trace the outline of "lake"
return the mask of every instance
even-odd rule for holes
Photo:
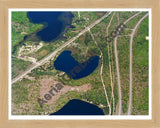
[[[54,66],[56,70],[59,70],[67,73],[67,75],[71,77],[73,79],[79,79],[85,77],[89,75],[98,67],[99,61],[99,57],[97,56],[93,56],[91,57],[86,61],[82,63],[78,63],[71,55],[72,52],[70,51],[63,51],[57,58],[54,62]]]
[[[70,12],[57,12],[49,11],[51,12],[43,11],[44,12],[38,11],[31,11],[27,13],[27,17],[29,18],[30,22],[37,24],[43,24],[44,26],[45,27],[41,30],[37,32],[37,36],[43,41],[48,42],[58,39],[61,35],[63,35],[64,32],[67,31],[68,28],[71,27],[72,22],[72,18],[75,16]]]
[[[62,108],[58,111],[54,113],[49,114],[51,115],[104,115],[103,110],[95,105],[89,103],[81,100],[76,99],[72,99],[74,100],[71,100]]]

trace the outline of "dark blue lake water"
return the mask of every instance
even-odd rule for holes
[[[44,11],[42,12],[38,11],[34,11],[32,12],[28,12],[27,15],[28,19],[29,17],[30,22],[38,24],[43,24],[44,26],[44,28],[38,32],[37,31],[37,36],[42,40],[46,42],[48,42],[56,39],[61,35],[62,35],[65,30],[66,32],[66,28],[70,26],[72,22],[73,14],[70,12],[50,12]]]
[[[75,79],[79,79],[87,76],[91,74],[97,67],[99,63],[99,57],[97,56],[93,56],[91,57],[86,61],[82,63],[78,63],[71,55],[72,52],[70,51],[63,51],[57,58],[54,62],[54,66],[56,70],[58,70],[66,72],[71,78]]]
[[[70,100],[63,108],[56,112],[49,115],[104,115],[103,110],[98,107],[95,105],[91,104],[87,102],[81,101],[83,100],[74,99],[72,100]]]

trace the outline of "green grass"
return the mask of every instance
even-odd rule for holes
[[[60,96],[60,97],[56,102],[56,107],[55,111],[57,111],[63,107],[64,105],[68,103],[68,101],[72,100],[73,99],[81,99],[82,95],[82,92],[72,91],[70,91],[66,93]]]
[[[126,23],[126,27],[131,29],[135,28],[134,27],[137,23],[147,12],[143,12],[141,13],[132,19],[128,22]]]
[[[19,43],[19,42],[23,40],[24,36],[29,34],[43,27],[43,25],[41,24],[36,24],[30,23],[30,22],[27,16],[27,12],[14,11],[13,10],[11,19],[12,25],[12,49],[13,51],[13,47]],[[22,34],[21,32],[26,32]]]
[[[112,55],[112,57],[110,57],[110,62],[112,66],[112,58],[113,60],[112,72],[114,87],[114,91],[115,105],[116,105],[118,101],[118,97],[117,92],[118,94],[116,83],[117,83],[116,80],[116,72],[115,72],[116,70],[115,63],[113,42],[109,42],[108,45],[107,45],[106,38],[107,35],[106,30],[111,18],[113,14],[112,12],[108,17],[104,19],[101,23],[96,25],[96,26],[91,29],[92,32],[98,44],[102,50],[103,54],[103,59],[104,57],[103,64],[103,77],[106,88],[107,94],[110,102],[111,98],[111,92],[112,94],[111,87],[111,79],[109,65],[108,48],[108,46],[109,44],[109,49],[110,55]],[[109,29],[109,33],[111,33],[115,28],[116,30],[116,27],[118,23],[117,17],[117,13],[115,13],[115,14],[112,21],[110,25],[112,26]],[[102,82],[101,85],[102,87]],[[112,51],[111,50],[112,47]],[[112,52],[112,54],[110,53]],[[106,109],[108,109],[107,107]]]
[[[139,13],[135,11],[131,12],[132,11],[128,12],[118,12],[119,14],[119,18],[120,16],[119,20],[121,24],[122,23],[128,19],[130,17],[137,13]]]
[[[44,108],[40,108],[36,99],[40,94],[33,94],[34,99],[27,99],[27,96],[33,87],[35,91],[39,90],[40,85],[37,86],[37,82],[40,84],[40,81],[37,80],[43,79],[47,74],[47,77],[54,76],[53,80],[59,81],[58,78],[62,78],[58,75],[63,72],[54,69],[53,63],[58,55],[64,50],[72,50],[72,55],[78,62],[82,62],[86,61],[90,57],[89,52],[95,53],[93,54],[100,56],[100,52],[98,48],[95,44],[91,37],[89,32],[87,32],[81,36],[68,46],[59,52],[54,59],[50,64],[46,64],[32,71],[29,75],[35,77],[36,81],[27,82],[24,78],[19,84],[15,86],[14,91],[14,95],[22,95],[23,99],[15,100],[18,105],[24,101],[26,105],[29,103],[33,104],[33,110],[32,114],[39,115],[45,112],[48,114],[56,111],[63,107],[69,100],[74,99],[78,99],[90,101],[96,105],[102,104],[106,107],[103,108],[104,113],[108,115],[108,108],[105,96],[103,87],[100,76],[101,58],[100,58],[98,67],[94,71],[93,73],[88,76],[81,79],[75,80],[65,81],[65,85],[76,86],[80,86],[87,83],[90,83],[91,89],[84,93],[71,91],[64,94],[54,103],[50,105],[44,104]],[[145,36],[148,34],[148,30],[146,30],[149,22],[145,20],[140,26],[134,39],[133,50],[133,70],[134,74],[133,103],[133,115],[141,114],[147,114],[148,108],[148,46],[148,41],[145,40]],[[84,26],[89,24],[101,16],[93,12],[80,13],[82,18],[79,20],[77,11],[72,13],[76,16],[73,19],[73,23],[76,23],[75,28],[70,28],[66,34],[67,39],[63,39],[45,46],[32,55],[40,60],[41,59],[63,43],[62,41],[66,41],[78,33],[78,31],[83,30]],[[122,98],[123,112],[127,111],[128,100],[129,70],[129,38],[124,39],[123,37],[118,40],[119,60],[122,89]],[[91,33],[92,32],[98,44],[101,48],[103,53],[104,61],[103,76],[106,87],[107,93],[110,101],[111,97],[111,91],[109,67],[108,52],[106,40],[106,28],[111,17],[113,13],[101,22],[91,29]],[[112,74],[114,74],[114,87],[115,107],[118,102],[118,92],[116,70],[114,52],[114,42],[109,42],[110,53],[112,52],[111,62],[113,58]],[[120,16],[120,23],[124,22],[126,19],[137,12],[119,12]],[[110,26],[109,33],[110,33],[115,29],[118,23],[117,16],[117,11]],[[23,111],[23,114],[29,114],[29,107]],[[122,34],[128,34],[132,32],[129,29]],[[50,51],[46,54],[42,54],[43,50]],[[136,23],[135,20],[131,23],[132,27]],[[86,23],[86,16],[90,17]],[[20,87],[23,89],[19,89],[21,84],[26,86]],[[27,90],[26,85],[31,85]],[[71,32],[77,30],[77,32]],[[18,94],[22,92],[24,94]],[[13,102],[15,97],[14,96]]]
[[[133,114],[147,115],[148,113],[148,104],[149,106],[148,100],[149,96],[148,87],[149,87],[148,82],[148,77],[149,79],[148,73],[149,65],[148,67],[149,61],[149,44],[148,40],[145,39],[146,36],[148,36],[148,17],[144,19],[140,25],[134,39],[133,50],[133,88],[134,86],[133,95]]]
[[[46,56],[51,52],[53,51],[52,48],[51,44],[44,46],[38,50],[35,54],[37,54],[37,57],[36,55],[37,60],[41,60],[42,59]],[[45,52],[42,51],[47,51]]]
[[[146,18],[141,24],[136,35],[136,38],[134,38],[134,47],[137,47],[134,50],[134,59],[137,65],[143,67],[149,66],[148,65],[149,56],[148,58],[149,49],[148,40],[145,39],[146,35],[147,37],[149,33],[148,32],[148,18]]]
[[[27,83],[26,79],[23,79],[19,84],[19,85],[23,85],[24,89],[20,90],[17,88],[12,89],[15,91],[17,95],[22,95],[22,94],[18,94],[22,92],[24,96],[25,97],[22,101],[23,101],[27,102],[24,104],[33,104],[33,110],[32,114],[38,115],[46,111],[47,113],[50,111],[54,112],[56,107],[56,109],[59,109],[60,108],[71,99],[75,98],[77,99],[84,98],[84,97],[81,93],[73,92],[69,92],[63,95],[58,99],[56,103],[57,107],[55,106],[54,105],[55,108],[52,107],[46,104],[45,103],[43,109],[39,107],[36,99],[27,99],[28,94],[35,86],[35,90],[38,90],[39,88],[38,86],[36,89],[36,82],[34,81],[29,81],[32,83]],[[99,74],[99,66],[93,73],[93,74],[88,77],[83,78],[79,80],[71,80],[68,85],[75,86],[79,86],[83,84],[90,83],[92,84],[92,91],[95,92],[100,87],[101,89],[100,94],[97,99],[96,104],[104,103],[106,102],[105,97],[103,94],[102,86],[100,82],[100,78],[96,76]],[[86,13],[82,13],[81,16],[83,18],[89,15],[90,18],[89,19],[87,22],[82,20],[83,21],[75,21],[78,25],[77,24],[76,28],[68,29],[70,30],[66,33],[64,34],[67,35],[68,33],[67,39],[62,40],[65,41],[69,40],[72,36],[76,35],[76,34],[71,32],[71,30],[82,30],[84,26],[84,24],[87,25],[94,21],[95,20],[101,16],[97,16],[95,12],[88,12]],[[77,60],[79,61],[84,61],[88,59],[88,55],[84,58],[83,54],[86,50],[87,45],[90,52],[91,51],[95,52],[96,48],[96,46],[91,37],[89,33],[86,33],[86,37],[84,41],[85,42],[81,42],[81,46],[79,49],[79,53],[76,57],[79,55],[80,58],[80,56],[82,57],[81,60],[78,57]],[[56,76],[59,72],[52,68],[47,68],[46,70],[42,69],[47,65],[43,65],[42,68],[40,67],[32,71],[33,72],[28,75],[35,77],[36,81],[40,78],[40,79],[43,78],[43,75],[47,75],[49,76],[51,75],[56,77]],[[42,54],[42,56],[38,55],[41,51],[45,50],[50,51],[46,54],[48,54],[54,50],[54,49],[63,43],[60,41],[54,42],[55,45],[52,44],[46,45],[42,48],[37,51],[33,57],[37,55],[38,59],[38,60],[42,59],[45,55]],[[96,98],[94,96],[93,94],[91,98],[90,95],[86,94],[85,98],[92,100]],[[26,108],[22,113],[18,113],[21,114],[29,114],[29,108]],[[24,85],[29,85],[27,84],[31,84],[29,90],[25,89],[26,88]],[[16,101],[17,105],[20,105],[21,102],[22,104],[21,100],[19,98],[18,100],[19,102]],[[76,40],[78,45],[80,43],[80,39]],[[48,67],[53,67],[53,63],[48,65],[50,66]],[[36,94],[32,96],[37,98],[38,94]],[[19,23],[23,24],[24,21],[23,20]],[[73,56],[75,56],[77,54],[73,52]],[[98,52],[93,54],[99,54],[99,51],[96,51]],[[78,17],[76,16],[75,16],[74,19]],[[54,61],[56,58],[53,60]],[[16,107],[19,108],[21,107]]]
[[[122,99],[122,105],[123,113],[126,113],[128,108],[129,92],[129,80],[130,82],[129,77],[129,59],[130,61],[129,56],[130,52],[129,51],[130,44],[129,43],[130,37],[120,37],[119,39],[118,37],[117,44],[118,53],[119,63],[119,67],[120,77],[121,83]]]
[[[13,86],[12,87],[12,102],[16,103],[14,104],[23,103],[24,101],[28,101],[28,92],[29,94],[28,88],[23,85],[19,83],[17,83]]]
[[[12,57],[12,66],[11,64],[12,68],[12,78],[16,77],[16,76],[27,69],[27,68],[31,63],[32,62],[22,60],[20,59],[14,58],[16,57]]]
[[[12,114],[15,110],[17,110],[15,111],[20,110],[12,115],[41,115],[42,112],[45,112],[46,108],[47,110],[50,108],[45,105],[44,104],[44,108],[41,108],[38,103],[36,99],[40,97],[39,92],[40,92],[40,88],[41,84],[40,85],[39,81],[35,80],[31,81],[27,79],[23,78],[23,80],[21,81],[15,82],[17,83],[12,84],[12,103],[14,103],[14,106],[12,106]]]

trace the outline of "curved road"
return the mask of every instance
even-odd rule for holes
[[[101,53],[102,62],[101,65],[100,75],[102,84],[104,89],[104,94],[105,92],[106,99],[109,109],[109,115],[111,115],[111,105],[109,101],[107,93],[104,82],[103,75],[102,77],[103,71],[103,53],[99,46],[98,45],[92,33],[90,32],[92,31],[89,31],[93,40],[99,49]]]
[[[148,16],[148,12],[144,17],[141,18],[135,26],[132,32],[130,40],[130,84],[129,95],[130,93],[129,98],[128,112],[128,115],[132,114],[131,113],[132,108],[131,110],[132,106],[132,48],[133,38],[136,31],[136,30],[141,22]]]
[[[61,50],[68,45],[78,38],[80,36],[90,29],[91,28],[93,27],[100,22],[105,18],[110,15],[111,11],[108,13],[107,13],[99,19],[94,22],[87,27],[79,33],[79,34],[72,38],[68,41],[66,42],[53,52],[49,55],[44,58],[36,63],[31,65],[27,70],[22,73],[12,80],[12,84],[18,81],[23,78],[26,74],[30,73],[31,71],[32,70],[38,67],[46,62],[52,58],[56,56],[54,55],[58,54],[56,53]]]
[[[116,36],[114,42],[114,46],[115,58],[116,64],[117,76],[118,90],[118,95],[119,99],[118,104],[118,115],[121,115],[122,105],[122,103],[121,98],[122,100],[121,91],[121,84],[120,80],[119,67],[119,63],[117,49],[117,40],[118,36]],[[135,17],[141,13],[142,12],[139,12],[137,13],[126,20],[124,23],[125,24]]]

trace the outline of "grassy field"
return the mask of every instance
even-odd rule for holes
[[[27,69],[27,65],[28,67],[31,63],[32,62],[22,60],[20,59],[15,58],[17,57],[12,57],[12,78],[16,77],[16,76]]]
[[[13,84],[12,87],[12,114],[15,115],[42,115],[46,113],[47,111],[47,114],[52,113],[50,112],[54,111],[54,107],[46,104],[43,105],[43,108],[40,107],[36,99],[40,97],[39,92],[40,94],[40,89],[41,85],[39,80],[35,80],[31,81],[27,79],[23,79],[23,80]]]
[[[98,24],[91,29],[91,32],[95,38],[95,40],[92,39],[90,32],[86,32],[69,45],[59,52],[54,59],[35,69],[27,75],[36,79],[32,80],[24,79],[14,84],[12,88],[13,101],[12,101],[15,106],[13,110],[14,114],[32,114],[39,115],[48,114],[56,111],[63,107],[69,100],[74,99],[79,99],[90,102],[98,106],[103,105],[102,109],[107,116],[109,110],[107,104],[103,86],[101,81],[100,72],[102,60],[100,50],[101,48],[103,55],[103,72],[102,77],[103,77],[105,86],[111,106],[115,105],[115,110],[111,112],[116,115],[116,109],[118,105],[118,91],[116,67],[114,51],[114,40],[110,42],[106,42],[107,31],[107,27],[113,15],[112,21],[108,30],[108,36],[117,28],[118,23],[122,23],[137,12],[112,12],[108,17]],[[85,61],[94,55],[98,55],[100,58],[98,67],[95,69],[93,73],[86,77],[77,80],[63,81],[66,85],[73,87],[79,87],[87,83],[91,85],[91,89],[85,92],[69,91],[58,98],[55,103],[51,104],[44,104],[43,108],[40,107],[36,99],[40,96],[40,89],[41,85],[40,81],[45,78],[52,78],[52,80],[57,81],[61,83],[61,80],[63,72],[54,69],[54,62],[60,53],[65,50],[69,50],[72,51],[72,56],[80,63]],[[148,34],[148,19],[145,19],[138,29],[136,33],[134,38],[133,49],[133,107],[132,114],[139,115],[148,114],[148,42],[145,38]],[[145,13],[142,13],[134,19],[127,23],[127,26],[118,38],[117,48],[118,50],[119,64],[121,84],[122,94],[122,114],[126,113],[128,108],[129,90],[129,44],[130,36],[123,36],[131,33],[132,32],[131,28],[133,28],[137,22]],[[53,51],[65,42],[78,33],[88,25],[106,13],[104,12],[80,12],[80,18],[78,12],[73,12],[74,16],[72,24],[74,27],[69,29],[64,35],[67,38],[60,39],[54,42],[47,43],[41,48],[33,54],[29,54],[29,56],[34,57],[40,60]],[[22,71],[21,69],[25,70],[30,63],[25,62],[21,61],[15,59],[13,63],[15,67],[13,71],[15,70]],[[113,104],[112,92],[111,83],[111,78],[112,76],[113,88],[115,104]],[[97,41],[99,48],[97,46],[94,41]],[[111,64],[111,75],[110,71],[109,64]],[[16,70],[17,65],[21,65],[17,68],[21,68]],[[16,111],[16,107],[20,111],[18,112]],[[31,112],[30,110],[31,106],[33,108]],[[33,95],[31,98],[31,93]]]
[[[24,12],[14,11],[13,10],[11,19],[12,27],[12,49],[13,51],[13,47],[19,43],[19,42],[23,40],[24,36],[29,34],[43,27],[44,26],[40,24],[36,24],[30,23],[30,22],[27,16],[27,12]]]
[[[132,31],[131,29],[133,29],[135,25],[140,19],[141,18],[147,13],[145,12],[137,16],[133,19],[129,21],[126,25],[126,27],[119,37],[117,43],[118,41],[117,45],[118,49],[119,65],[120,73],[121,86],[122,94],[122,105],[123,113],[126,113],[127,112],[129,96],[129,52],[130,54],[129,49],[130,46],[128,42],[130,41],[130,36],[128,35],[130,35]],[[139,63],[139,61],[134,61],[134,63]],[[136,50],[139,52],[140,52],[140,49]],[[137,38],[137,35],[134,37]],[[141,54],[140,56],[142,57]]]
[[[127,37],[122,37],[118,38],[117,43],[118,41],[117,45],[118,53],[119,61],[120,77],[121,83],[122,99],[122,105],[123,113],[126,113],[128,108],[129,92],[129,80],[130,82],[129,75],[129,52],[130,54],[129,49],[130,45],[129,42],[130,38],[129,36]]]
[[[27,17],[27,12],[12,12],[12,52],[14,48],[14,56],[17,56],[18,54],[19,48],[26,44],[31,45],[29,44],[35,45],[39,44],[40,40],[39,40],[34,32],[42,28],[44,26],[41,24],[36,24],[30,23],[28,18]],[[64,33],[64,37],[57,40],[53,42],[44,43],[44,46],[37,51],[33,53],[25,54],[38,60],[44,59],[43,58],[52,52],[61,45],[68,40],[73,37],[77,34],[86,26],[100,17],[100,14],[105,14],[103,13],[97,14],[94,12],[84,12],[80,13],[80,18],[78,17],[78,13],[76,12],[72,12],[74,15],[73,19],[72,24],[73,27],[68,28],[68,30]],[[13,76],[17,76],[20,72],[18,70],[14,70],[13,68],[13,74],[17,74]],[[26,69],[29,64],[28,63],[23,66],[26,66],[25,68],[23,67],[23,69],[20,69],[21,65],[19,68],[19,70],[21,70]],[[24,36],[29,35],[25,40],[26,41],[22,41],[24,37]],[[22,43],[19,45],[20,41]],[[85,42],[87,42],[86,40]],[[23,64],[22,62],[21,64]],[[20,62],[19,63],[20,65]]]
[[[113,89],[114,94],[115,104],[116,105],[118,101],[117,88],[115,85],[116,85],[116,78],[115,61],[114,54],[113,41],[111,42],[106,42],[107,32],[107,28],[111,19],[112,15],[113,17],[113,18],[108,29],[108,35],[115,29],[118,23],[117,17],[116,14],[111,13],[111,15],[107,18],[104,19],[101,23],[97,25],[92,29],[91,30],[100,48],[102,49],[104,61],[103,62],[103,74],[102,74],[104,81],[105,86],[107,93],[108,98],[113,108],[113,102],[112,104],[113,99],[112,96],[111,79],[109,64],[109,60],[111,65],[112,75]],[[110,56],[110,61],[109,59],[109,54]],[[112,113],[113,115],[113,111],[112,109]],[[102,82],[101,85],[102,87]],[[107,106],[107,103],[106,104]]]
[[[148,34],[149,34],[148,23],[149,19],[147,18],[149,17],[145,18],[139,27],[134,39],[133,50],[133,88],[134,86],[133,95],[133,114],[136,115],[134,114],[144,115],[148,115],[148,111],[149,105],[148,101],[149,97],[149,87],[148,83],[149,84],[148,80],[149,76],[148,77],[149,71],[149,44],[148,40],[145,39]]]

